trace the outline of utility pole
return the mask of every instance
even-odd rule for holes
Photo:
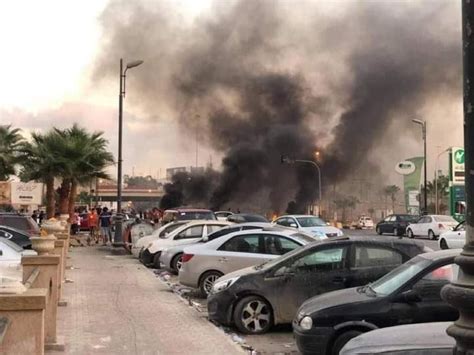
[[[456,344],[453,354],[458,355],[474,354],[474,208],[474,155],[474,93],[472,85],[474,81],[474,2],[470,0],[462,0],[462,9],[463,88],[464,98],[463,102],[464,114],[464,140],[465,162],[466,216],[465,214],[466,243],[460,255],[454,261],[461,269],[456,279],[442,289],[441,294],[443,299],[458,310],[461,317],[447,329],[447,333],[456,339]]]

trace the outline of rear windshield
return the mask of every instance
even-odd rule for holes
[[[189,212],[179,212],[177,215],[177,219],[180,220],[215,220],[217,219],[212,211],[193,211]]]
[[[37,224],[31,217],[27,216],[3,216],[1,217],[0,218],[1,224],[14,228],[25,231],[30,231],[34,233],[38,233],[39,235],[39,228]]]

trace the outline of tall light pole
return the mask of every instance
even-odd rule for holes
[[[435,213],[438,214],[439,207],[438,200],[438,184],[437,186],[438,178],[438,166],[439,158],[445,153],[449,151],[449,147],[438,154],[435,163]]]
[[[427,213],[428,209],[427,198],[427,154],[426,149],[427,151],[426,145],[427,147],[426,140],[427,142],[426,135],[426,121],[417,119],[412,119],[412,122],[421,125],[422,129],[422,137],[424,145],[424,213]]]
[[[119,113],[118,146],[117,178],[117,212],[115,224],[115,236],[113,246],[120,247],[124,246],[122,238],[122,223],[123,219],[122,210],[122,137],[123,115],[123,99],[125,96],[125,92],[126,74],[127,70],[138,66],[142,64],[143,60],[138,60],[127,63],[124,71],[123,68],[123,59],[120,59],[120,78],[119,101]]]
[[[310,164],[316,167],[317,168],[318,176],[318,184],[319,190],[318,188],[319,194],[319,204],[318,216],[322,215],[321,214],[320,212],[322,200],[321,177],[321,170],[319,166],[315,161],[309,160],[292,159],[286,156],[281,155],[281,163],[285,164],[304,163]]]
[[[465,169],[466,211],[465,215],[466,243],[460,255],[456,257],[455,262],[460,268],[456,279],[442,288],[441,295],[443,299],[459,311],[460,317],[447,329],[447,333],[456,339],[456,344],[453,354],[465,355],[474,353],[474,232],[474,155],[474,109],[474,91],[472,85],[474,81],[474,34],[472,30],[474,21],[474,2],[470,0],[462,0],[463,66],[463,95]]]

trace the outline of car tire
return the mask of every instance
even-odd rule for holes
[[[432,230],[429,230],[428,232],[428,236],[429,240],[436,240],[437,237],[436,236]]]
[[[179,273],[179,269],[181,268],[181,261],[183,254],[184,253],[180,253],[176,255],[175,255],[172,260],[170,264],[172,270],[176,272],[177,273]]]
[[[382,235],[382,233],[379,226],[376,227],[376,232],[378,235]]]
[[[415,238],[415,236],[412,231],[411,229],[407,229],[407,237],[410,238]]]
[[[247,334],[262,334],[267,332],[273,325],[273,312],[269,302],[258,296],[249,296],[241,299],[237,304],[234,310],[233,317],[234,324],[240,332]]]
[[[439,245],[440,245],[440,249],[445,250],[445,249],[449,249],[449,247],[445,239],[443,239],[445,238],[441,239]]]
[[[346,332],[345,332],[338,336],[334,342],[333,345],[331,353],[333,355],[338,355],[346,343],[350,340],[358,336],[364,332],[362,332],[358,330],[351,330]]]
[[[223,273],[213,270],[215,271],[210,271],[206,272],[200,277],[199,286],[200,292],[202,296],[207,297],[211,290],[214,282],[223,275]]]
[[[153,261],[152,263],[154,268],[159,269],[160,269],[161,265],[160,262],[161,252],[158,252],[153,255]]]

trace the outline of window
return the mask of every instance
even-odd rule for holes
[[[338,247],[322,250],[314,251],[296,260],[291,267],[292,269],[299,270],[332,270],[341,269],[345,266],[347,251],[347,247]]]
[[[396,216],[392,216],[387,220],[390,222],[395,222],[396,220]]]
[[[241,236],[236,236],[224,243],[219,249],[223,251],[238,252],[251,253],[264,253],[264,248],[260,244],[260,239],[259,235],[239,235]]]
[[[430,217],[425,217],[424,220],[423,224],[424,223],[431,223],[432,222],[432,218]]]
[[[22,230],[29,230],[30,228],[30,224],[29,224],[27,219],[22,217],[7,217],[9,218],[5,218],[6,225],[15,228]]]
[[[415,284],[412,289],[417,292],[424,301],[428,300],[440,300],[440,294],[441,288],[445,285],[449,283],[455,278],[457,278],[458,266],[454,264],[449,264],[438,268],[429,273],[417,282]]]
[[[290,219],[288,218],[281,218],[277,220],[276,219],[276,224],[284,226],[287,226],[287,228],[290,224]]]
[[[210,235],[208,231],[208,241],[213,240],[217,238],[240,230],[240,227],[235,227],[231,228],[227,227],[226,228],[222,228],[217,231],[216,231],[211,234]]]
[[[303,227],[309,227],[326,226],[327,224],[325,221],[320,218],[316,217],[300,217],[302,218],[297,218],[298,221],[302,228]]]
[[[207,225],[207,233],[209,234],[217,231],[223,228],[225,226],[221,225]]]
[[[357,268],[367,267],[386,266],[397,266],[402,264],[402,255],[395,251],[389,249],[377,247],[367,246],[356,246],[355,253],[355,260],[354,267]]]
[[[276,235],[265,235],[265,253],[275,255],[282,255],[290,251],[295,249],[300,246],[300,245],[293,241],[289,239]]]
[[[186,229],[178,234],[176,239],[186,239],[201,238],[202,236],[203,230],[203,226],[201,225],[197,226],[193,226]]]

